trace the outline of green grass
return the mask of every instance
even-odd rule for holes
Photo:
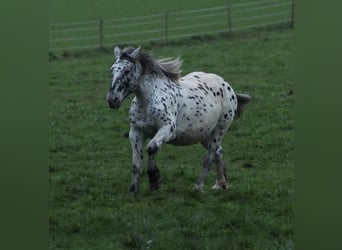
[[[68,57],[61,57],[50,62],[50,147],[50,188],[49,207],[50,249],[294,249],[293,237],[294,171],[293,155],[294,147],[294,134],[293,29],[281,29],[270,31],[256,31],[232,37],[219,36],[189,39],[166,46],[155,44],[146,45],[143,49],[157,57],[172,57],[181,55],[183,62],[183,73],[199,70],[217,73],[225,78],[237,92],[250,94],[253,98],[240,119],[233,124],[223,142],[224,158],[231,186],[227,191],[214,191],[210,189],[216,179],[214,166],[207,177],[204,194],[192,190],[200,172],[202,159],[205,152],[200,145],[184,147],[164,145],[157,156],[157,164],[160,168],[163,183],[161,189],[153,193],[149,192],[145,161],[139,195],[133,196],[128,193],[131,174],[131,152],[129,143],[125,135],[129,128],[128,113],[131,98],[125,101],[120,109],[115,111],[109,109],[105,100],[111,78],[108,70],[113,61],[112,51],[101,51],[73,53]]]
[[[79,22],[93,20],[98,20],[102,18],[106,19],[121,18],[150,15],[163,13],[166,11],[173,12],[196,9],[209,8],[216,6],[228,5],[227,0],[213,0],[209,1],[205,0],[198,0],[194,1],[188,0],[175,0],[171,1],[167,0],[130,0],[126,1],[112,0],[100,0],[96,1],[86,0],[76,0],[72,1],[64,0],[49,0],[49,15],[50,23],[69,22]],[[261,1],[263,0],[235,0],[233,4],[240,3]],[[280,2],[285,2],[289,0],[274,0]]]
[[[101,40],[104,47],[112,46],[112,44],[128,44],[144,41],[168,41],[180,38],[189,37],[193,34],[201,35],[206,34],[215,34],[228,31],[228,27],[232,30],[238,32],[252,26],[280,23],[289,25],[289,20],[291,16],[291,0],[275,0],[271,1],[257,0],[238,0],[231,4],[228,17],[228,3],[224,0],[171,1],[149,0],[143,1],[139,0],[123,1],[104,0],[98,1],[80,1],[50,0],[49,49],[55,52],[84,48],[95,48],[100,47],[100,19],[103,19],[102,32],[103,36]],[[183,12],[197,10],[200,9],[207,9],[207,11]],[[218,9],[209,9],[214,7],[223,7]],[[228,26],[228,18],[231,24]]]

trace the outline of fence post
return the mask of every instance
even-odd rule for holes
[[[231,18],[231,4],[228,4],[227,9],[227,16],[228,28],[228,32],[231,32],[232,31]]]
[[[164,29],[165,29],[164,37],[166,44],[168,41],[168,18],[169,20],[168,14],[169,16],[168,11],[165,12],[164,21]]]
[[[295,9],[294,4],[294,0],[292,0],[291,9],[291,27],[294,28],[294,7]]]
[[[99,44],[101,49],[105,48],[103,46],[103,27],[104,21],[102,17],[99,22]]]

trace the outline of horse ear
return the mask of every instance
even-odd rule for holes
[[[141,46],[140,46],[131,53],[130,54],[129,56],[133,59],[136,59],[140,54]]]
[[[121,53],[121,49],[117,46],[115,46],[114,51],[114,55],[116,59],[119,59]]]

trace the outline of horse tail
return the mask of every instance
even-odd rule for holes
[[[241,116],[243,109],[244,105],[248,103],[251,99],[251,96],[247,94],[237,94],[236,92],[237,102],[237,111],[235,117],[238,118]]]

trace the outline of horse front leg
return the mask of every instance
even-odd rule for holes
[[[155,136],[153,138],[149,143],[147,146],[148,158],[149,156],[148,163],[148,167],[147,172],[149,177],[150,189],[151,191],[155,191],[159,189],[161,184],[160,176],[160,172],[155,163],[155,157],[158,151],[162,145],[166,143],[175,138],[175,126],[169,125],[171,126],[165,126],[159,129]]]
[[[148,150],[148,155],[149,157],[148,162],[148,166],[147,173],[149,177],[150,190],[153,191],[155,191],[159,189],[161,185],[160,172],[155,163],[155,158],[156,152],[155,152]]]
[[[144,137],[145,139],[143,132],[132,127],[131,128],[129,133],[129,137],[132,150],[132,175],[131,186],[129,191],[132,193],[137,193],[139,189],[139,183],[143,158],[143,151]]]

